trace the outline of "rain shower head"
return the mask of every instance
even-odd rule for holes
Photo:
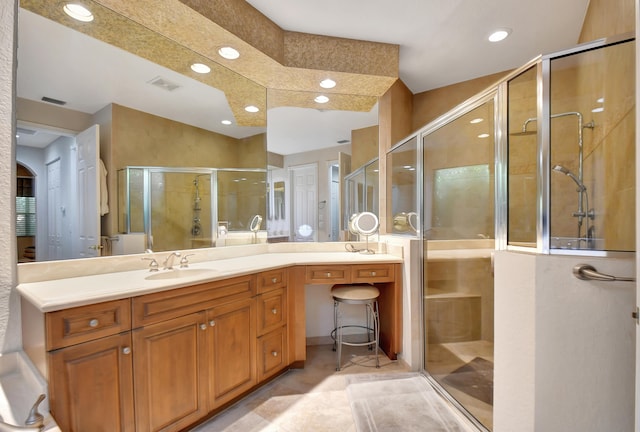
[[[564,167],[560,165],[555,165],[553,168],[554,171],[564,174],[568,176],[576,183],[579,188],[580,191],[586,191],[586,187],[571,171]]]
[[[537,130],[527,130],[528,125],[529,123],[537,121],[537,118],[533,117],[525,120],[522,126],[522,130],[519,132],[514,132],[509,134],[512,136],[524,136],[535,135],[537,134]]]

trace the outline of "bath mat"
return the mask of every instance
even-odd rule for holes
[[[395,432],[399,431],[408,432],[416,431],[443,432],[460,432],[472,430],[447,403],[428,383],[424,377],[416,373],[401,373],[397,374],[376,374],[354,375],[346,377],[347,381],[347,392],[357,432]]]
[[[493,363],[481,357],[476,357],[461,367],[455,370],[443,379],[442,383],[453,387],[473,397],[490,405],[493,405]]]

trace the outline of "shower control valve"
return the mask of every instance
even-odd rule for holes
[[[189,266],[188,257],[191,256],[196,255],[194,254],[187,254],[182,257],[180,261],[180,268],[186,268]]]

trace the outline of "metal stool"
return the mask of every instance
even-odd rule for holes
[[[372,285],[365,284],[343,285],[341,284],[332,286],[331,292],[334,302],[334,329],[331,335],[334,340],[334,350],[337,351],[337,371],[341,370],[341,349],[342,345],[356,346],[369,346],[369,350],[375,348],[376,367],[379,368],[379,358],[378,354],[379,346],[379,325],[378,304],[377,299],[380,294],[379,289]],[[365,305],[366,311],[366,320],[365,325],[344,325],[340,324],[340,303],[348,304]],[[343,328],[355,327],[367,329],[367,341],[358,343],[354,342],[345,342],[343,339]],[[370,334],[373,333],[373,341]]]

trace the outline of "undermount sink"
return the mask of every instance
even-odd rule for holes
[[[165,271],[161,271],[152,274],[145,277],[146,280],[167,280],[184,278],[191,277],[212,275],[216,273],[215,270],[207,269],[191,269],[187,268],[185,269],[176,269]]]

